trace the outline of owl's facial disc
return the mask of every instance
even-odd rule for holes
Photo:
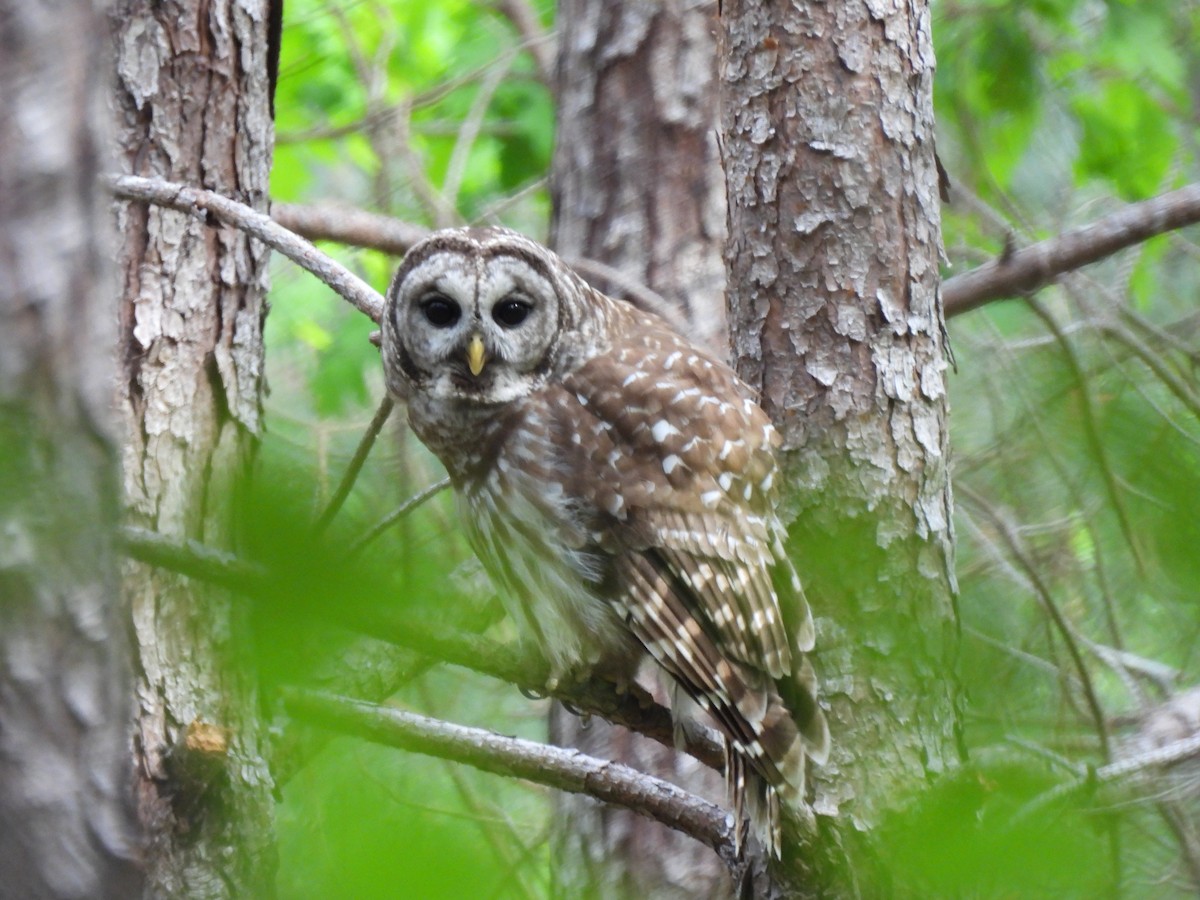
[[[432,398],[456,399],[487,403],[504,403],[528,394],[544,381],[554,357],[560,305],[555,289],[543,272],[520,256],[498,248],[490,254],[485,246],[478,255],[454,251],[435,253],[421,261],[405,275],[397,293],[394,325],[412,370],[408,374],[409,381]]]

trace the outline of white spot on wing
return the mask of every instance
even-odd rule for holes
[[[664,458],[662,462],[662,467],[665,474],[669,475],[683,462],[676,454],[671,454]]]
[[[666,420],[658,420],[653,426],[651,430],[652,437],[656,442],[661,443],[670,435],[675,434],[680,434],[679,430]]]

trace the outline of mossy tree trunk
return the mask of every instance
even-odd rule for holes
[[[939,294],[940,214],[932,100],[934,63],[927,1],[777,4],[766,0],[724,0],[722,19],[722,142],[728,187],[730,334],[737,368],[782,431],[795,520],[791,546],[818,620],[817,666],[834,742],[833,758],[815,777],[819,835],[794,857],[812,894],[846,893],[885,875],[871,871],[870,835],[886,812],[957,761],[953,550],[944,375],[948,359]]]

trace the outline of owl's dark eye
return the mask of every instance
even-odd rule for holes
[[[532,308],[531,304],[522,300],[508,299],[497,304],[493,309],[492,315],[495,321],[503,327],[512,328],[520,325],[527,317]]]
[[[461,318],[461,310],[458,304],[443,296],[435,296],[421,302],[421,309],[427,321],[435,327],[444,328],[454,325]]]

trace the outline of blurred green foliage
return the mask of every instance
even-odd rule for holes
[[[958,366],[950,381],[957,501],[964,740],[971,762],[917,797],[902,799],[876,850],[897,896],[1158,896],[1190,893],[1176,834],[1159,806],[1139,794],[1083,790],[1047,805],[1045,795],[1107,761],[1081,695],[1081,674],[1093,682],[1116,747],[1135,726],[1130,713],[1161,696],[1153,686],[1102,661],[1107,647],[1180,671],[1179,684],[1196,682],[1200,631],[1200,385],[1200,266],[1195,231],[1158,238],[1063,280],[1037,298],[1062,331],[1062,341],[1020,299],[993,304],[949,323]],[[1021,245],[1093,220],[1121,205],[1197,179],[1200,5],[1160,0],[937,0],[933,13],[940,154],[955,188],[943,222],[950,277],[996,255],[1009,240]],[[271,189],[277,201],[345,203],[424,225],[500,221],[541,238],[549,211],[545,186],[554,135],[553,101],[521,39],[494,6],[462,0],[288,0],[277,105],[279,137]],[[470,628],[489,600],[487,587],[463,566],[470,557],[443,495],[382,536],[347,569],[348,546],[408,497],[442,476],[436,462],[393,421],[319,549],[306,530],[329,498],[383,390],[370,324],[292,266],[277,263],[266,337],[271,392],[261,463],[273,493],[255,506],[287,512],[252,526],[261,558],[304,575],[266,609],[262,640],[280,642],[262,661],[276,680],[325,685],[340,664],[370,667],[349,632],[322,622],[320,606],[349,600],[452,617],[454,627]],[[520,784],[342,738],[317,748],[281,789],[281,897],[539,897],[549,895],[546,859],[547,797]],[[407,678],[378,663],[379,683],[394,677],[394,701],[451,720],[544,738],[542,712],[505,687],[443,668]],[[382,291],[397,260],[376,251],[323,247]],[[1070,627],[1066,635],[1052,624],[1034,583],[1042,584]],[[1023,553],[1002,541],[996,522],[1009,523]],[[1066,651],[1068,638],[1082,648],[1083,674]],[[552,29],[551,3],[538,3],[543,28]]]

